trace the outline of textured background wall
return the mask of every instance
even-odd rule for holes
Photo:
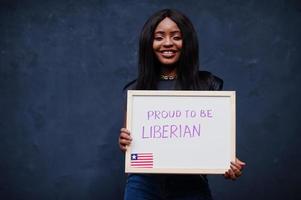
[[[299,111],[301,99],[300,89],[301,17],[301,4],[299,0],[253,0],[247,1],[231,0],[211,1],[199,0],[177,1],[173,0],[165,1],[108,1],[95,0],[77,1],[73,0],[57,1],[28,1],[2,0],[0,6],[0,199],[44,199],[121,199],[124,187],[123,156],[118,150],[117,139],[122,120],[122,103],[121,90],[124,84],[136,77],[138,36],[144,22],[153,12],[166,7],[179,9],[188,15],[196,27],[200,40],[202,68],[212,72],[224,79],[226,90],[237,90],[237,152],[239,157],[247,162],[247,167],[242,177],[236,182],[224,180],[222,176],[209,176],[213,194],[216,199],[300,199],[301,176],[299,172],[301,154],[299,148],[301,144]]]

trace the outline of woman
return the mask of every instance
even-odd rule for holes
[[[196,34],[192,24],[186,16],[175,10],[165,9],[156,13],[148,19],[143,28],[140,36],[139,49],[139,71],[137,80],[133,81],[126,86],[125,90],[131,89],[142,90],[221,90],[223,85],[223,81],[209,72],[203,71],[199,71],[198,46],[198,42]],[[162,174],[158,175],[154,174],[129,174],[125,192],[125,200],[156,199],[212,199],[206,175],[174,175]],[[245,164],[236,158],[236,162],[231,163],[231,168],[224,174],[225,178],[234,180],[241,175],[241,172]],[[119,139],[119,146],[122,151],[126,151],[126,147],[130,144],[132,139],[128,130],[122,127]]]

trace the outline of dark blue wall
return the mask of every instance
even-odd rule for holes
[[[255,0],[247,1],[231,0],[211,1],[199,0],[177,1],[173,0],[165,1],[99,1],[95,0],[77,1],[26,1],[2,0],[0,6],[0,199],[46,199],[121,199],[124,187],[123,156],[118,150],[117,139],[122,122],[122,101],[121,90],[124,84],[136,76],[138,36],[144,22],[153,12],[166,7],[179,9],[188,15],[196,27],[200,39],[202,69],[211,71],[225,80],[225,90],[237,90],[237,152],[239,157],[247,162],[247,167],[239,181],[227,181],[221,176],[210,176],[211,188],[216,199],[300,199],[301,176],[299,172],[301,153],[299,149],[301,142],[299,117],[301,97],[300,91],[301,45],[301,2],[297,0]]]

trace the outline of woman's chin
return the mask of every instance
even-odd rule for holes
[[[177,62],[177,60],[175,59],[162,59],[158,62],[160,62],[162,66],[174,66]]]

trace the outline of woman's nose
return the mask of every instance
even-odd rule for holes
[[[172,38],[167,38],[169,37],[165,38],[163,45],[166,46],[172,46],[173,44],[172,40],[170,39]]]

